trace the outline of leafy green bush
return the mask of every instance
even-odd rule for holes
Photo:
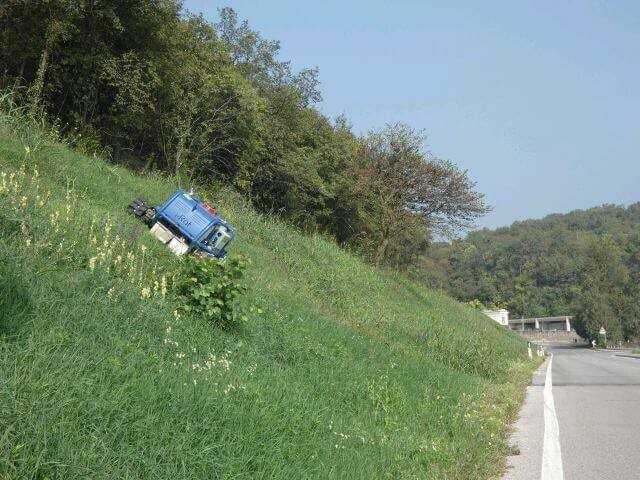
[[[479,311],[482,311],[486,309],[485,305],[479,300],[478,299],[474,299],[472,300],[467,302],[467,306],[468,305],[472,308]]]
[[[240,314],[235,310],[235,301],[237,297],[246,292],[246,286],[241,283],[249,260],[243,255],[236,255],[224,262],[192,256],[185,258],[183,266],[175,283],[176,291],[181,301],[180,309],[187,314],[199,315],[221,327],[232,327],[246,318]]]

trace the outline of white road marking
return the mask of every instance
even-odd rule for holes
[[[541,476],[541,480],[564,480],[559,432],[559,426],[555,408],[552,387],[552,366],[553,354],[549,359],[549,363],[547,367],[543,397],[544,419],[544,437],[542,463]]]

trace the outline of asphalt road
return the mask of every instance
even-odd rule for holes
[[[552,347],[551,376],[543,368],[536,375],[530,387],[511,442],[520,453],[509,458],[505,480],[613,480],[640,479],[640,359],[620,356],[624,352],[596,351],[589,349]],[[552,387],[545,392],[544,388],[546,380],[551,380]],[[555,447],[550,439],[549,429],[555,436]],[[559,440],[553,425],[556,420],[559,433]]]

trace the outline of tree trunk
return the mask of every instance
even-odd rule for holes
[[[385,232],[382,237],[381,241],[376,249],[373,260],[375,265],[380,265],[383,258],[386,252],[389,241],[389,235]]]
[[[32,112],[36,112],[42,103],[42,93],[44,84],[44,80],[49,58],[49,41],[47,41],[41,55],[40,62],[34,81],[31,88],[31,92],[30,96]]]
[[[19,73],[14,80],[13,90],[12,90],[14,94],[16,93],[22,82],[24,73],[25,65],[26,61],[24,59],[21,64],[20,72]]]

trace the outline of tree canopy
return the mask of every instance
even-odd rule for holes
[[[321,99],[319,73],[315,67],[294,71],[289,61],[280,58],[280,42],[265,38],[230,8],[222,8],[214,24],[184,10],[179,0],[100,0],[5,0],[0,7],[0,88],[13,90],[17,99],[59,125],[64,136],[79,149],[109,156],[112,160],[140,170],[160,170],[175,176],[179,183],[197,182],[212,188],[221,181],[233,185],[263,211],[281,215],[305,230],[322,232],[377,263],[406,268],[438,236],[467,226],[488,209],[469,176],[452,162],[435,158],[423,150],[422,136],[406,125],[391,124],[363,137],[354,134],[345,118],[328,119],[314,107]]]

